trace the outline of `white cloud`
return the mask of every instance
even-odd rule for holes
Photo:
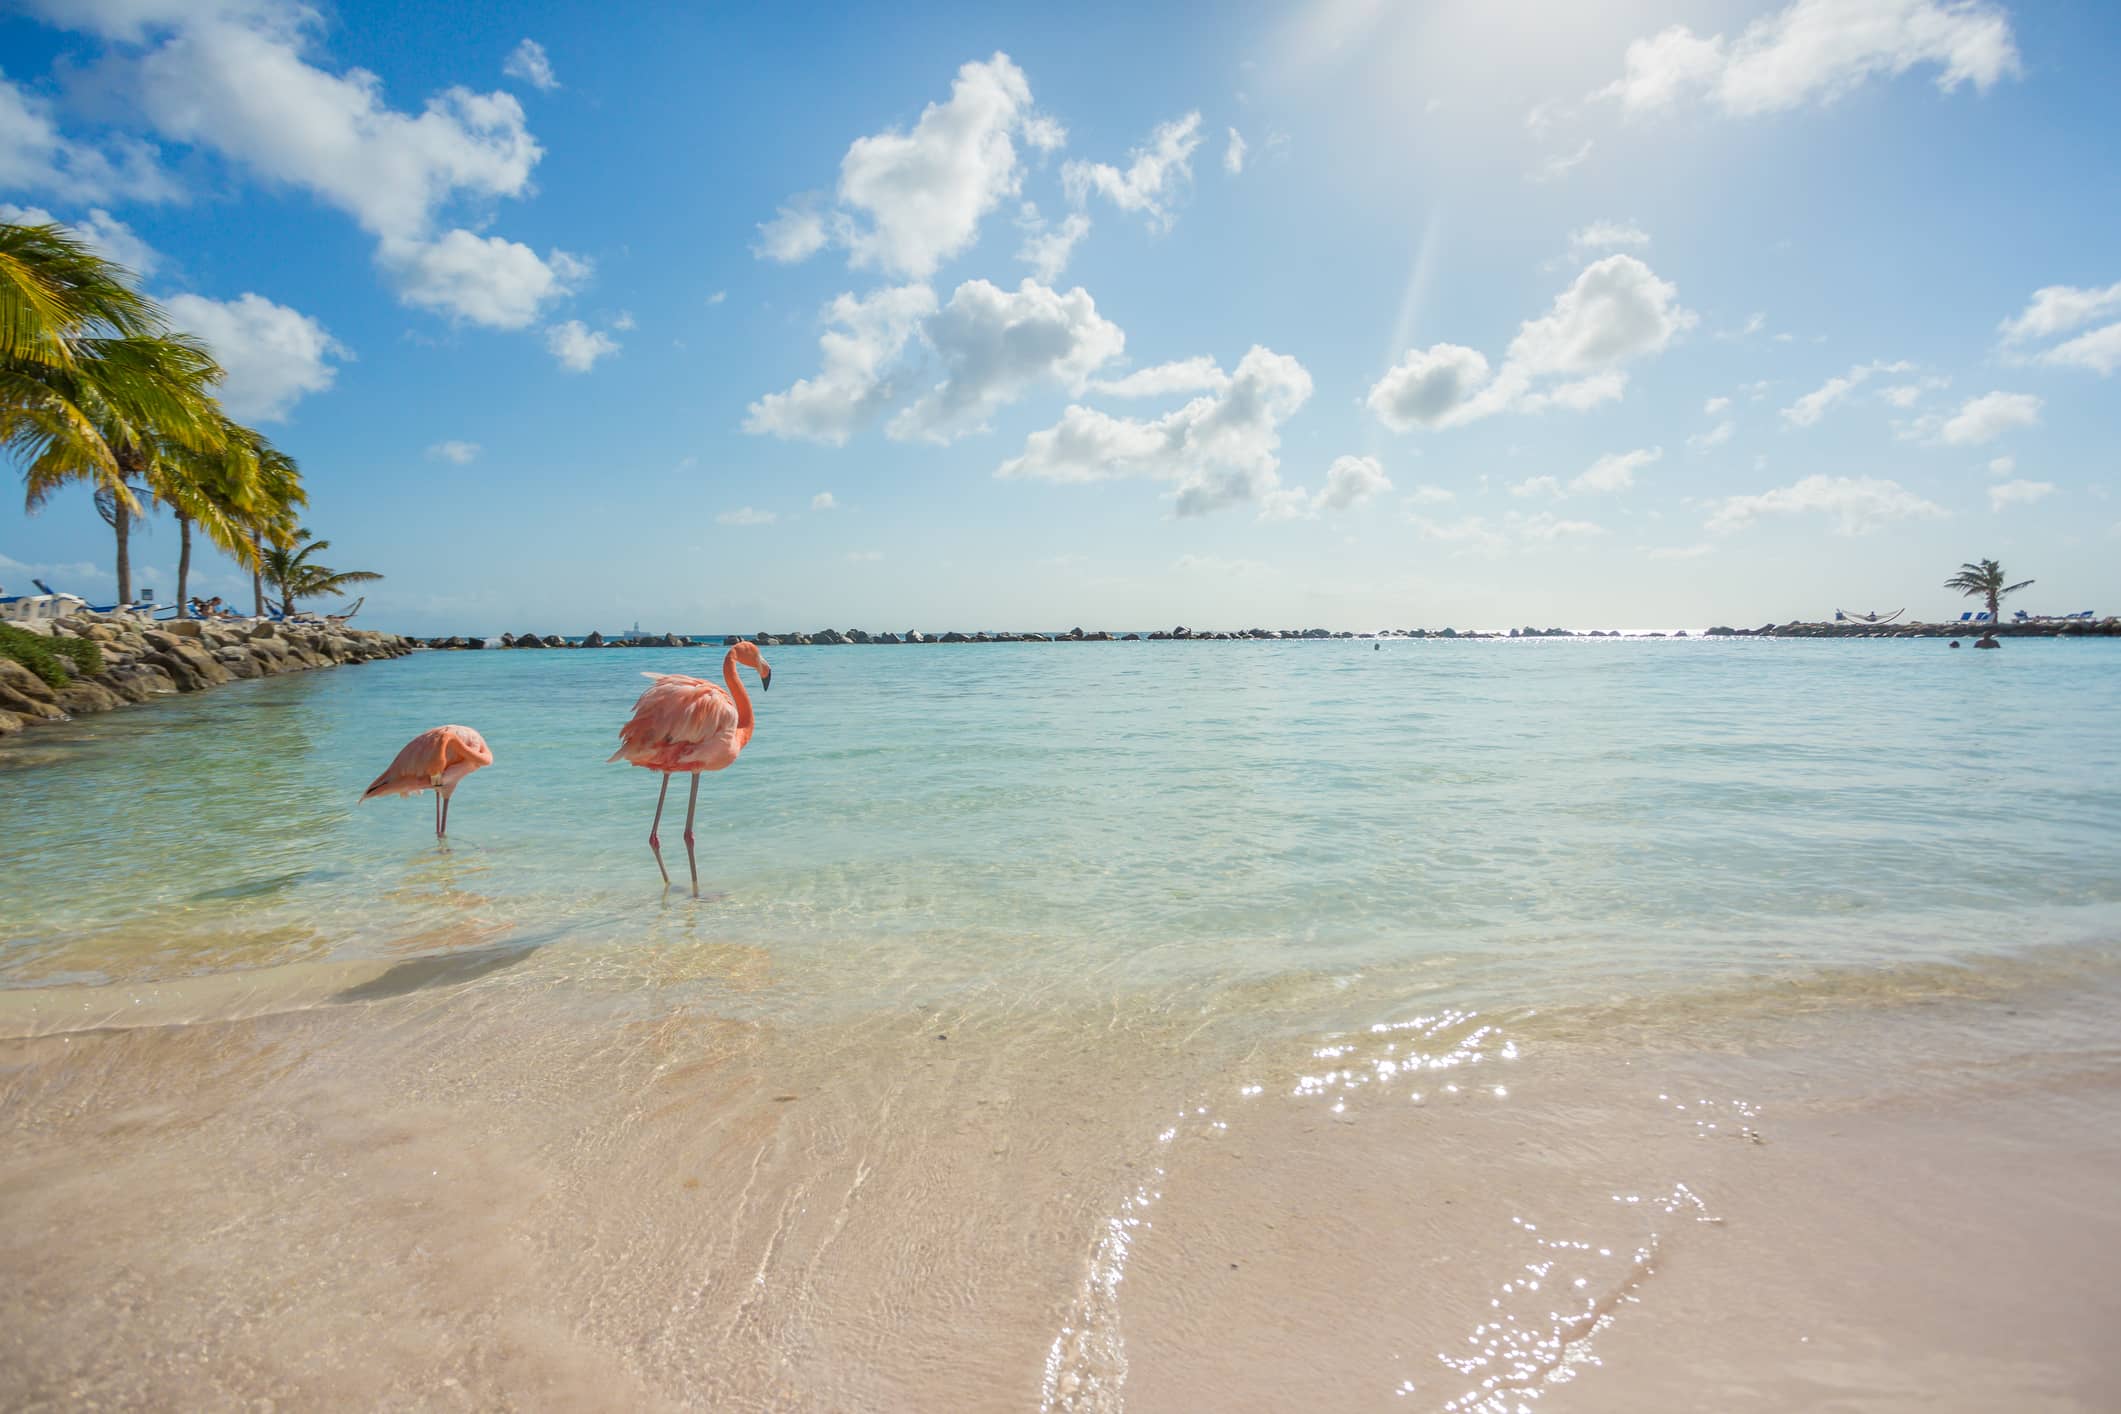
[[[1998,326],[2005,343],[2017,344],[2056,336],[2121,311],[2121,282],[2104,288],[2082,288],[2059,285],[2044,287],[2035,292],[2024,311]]]
[[[1212,359],[1205,355],[1139,369],[1116,379],[1099,380],[1089,385],[1093,391],[1108,396],[1126,398],[1160,397],[1205,390],[1218,391],[1227,385],[1228,377]]]
[[[1603,220],[1595,221],[1571,234],[1570,241],[1571,253],[1579,256],[1591,251],[1643,246],[1649,244],[1650,236],[1634,224]]]
[[[1026,143],[1042,153],[1050,153],[1065,146],[1067,135],[1066,127],[1049,115],[1034,114],[1024,119],[1023,132]]]
[[[719,512],[716,516],[716,522],[721,525],[730,526],[755,526],[772,524],[777,521],[777,514],[771,511],[760,510],[747,505],[737,509]]]
[[[720,305],[726,301],[727,294],[726,290],[717,290],[707,297],[706,303],[710,306]]]
[[[1792,405],[1781,410],[1781,416],[1794,426],[1809,427],[1817,424],[1832,407],[1842,401],[1856,388],[1877,373],[1897,373],[1909,371],[1915,366],[1905,361],[1889,363],[1876,362],[1852,366],[1846,375],[1831,378],[1817,389],[1798,398]]]
[[[1846,536],[1866,533],[1891,520],[1945,515],[1944,510],[1891,480],[1811,475],[1791,485],[1748,496],[1732,496],[1718,503],[1706,523],[1712,533],[1726,533],[1745,527],[1764,515],[1820,513],[1829,517],[1835,532]]]
[[[1937,87],[1948,92],[1970,82],[1980,92],[2021,70],[2007,13],[1989,0],[1798,0],[1753,22],[1732,42],[1718,34],[1704,39],[1682,24],[1628,45],[1624,76],[1593,96],[1616,99],[1630,111],[1660,110],[1693,93],[1707,94],[1727,115],[1744,116],[1791,109],[1809,102],[1829,102],[1876,76],[1897,76],[1919,66],[1935,66]]]
[[[1190,158],[1201,142],[1199,112],[1192,112],[1155,128],[1147,144],[1130,152],[1130,164],[1124,172],[1108,164],[1074,160],[1063,165],[1062,179],[1069,198],[1080,207],[1094,191],[1123,210],[1142,213],[1154,230],[1167,231],[1175,218],[1167,203],[1170,196],[1191,180]]]
[[[316,320],[250,292],[230,301],[218,301],[191,294],[179,294],[165,301],[174,328],[203,338],[226,374],[217,394],[230,415],[242,420],[282,421],[301,397],[330,389],[337,371],[330,361],[352,356]]]
[[[574,372],[589,372],[600,359],[618,353],[620,344],[601,331],[591,331],[581,320],[568,320],[549,327],[546,331],[547,348],[565,369]]]
[[[2121,366],[2121,321],[2066,341],[2041,355],[2041,361],[2048,364],[2075,365],[2090,369],[2104,376]]]
[[[815,378],[799,380],[783,392],[768,394],[750,405],[744,427],[750,433],[844,445],[853,432],[880,413],[893,399],[896,391],[888,379],[889,369],[923,320],[936,311],[936,298],[928,285],[914,284],[877,290],[860,299],[851,293],[841,294],[827,309],[828,328],[820,339],[821,369]]]
[[[1455,493],[1445,488],[1432,485],[1422,484],[1415,487],[1403,500],[1404,505],[1424,505],[1449,503],[1455,500]]]
[[[1987,469],[1992,476],[2009,476],[2015,471],[2016,467],[2015,457],[2004,455],[1992,459],[1988,464]]]
[[[633,330],[636,326],[635,317],[628,311],[621,311],[618,315],[611,319],[609,326],[613,330],[623,332]]]
[[[1556,299],[1547,315],[1523,323],[1491,379],[1487,359],[1476,350],[1448,343],[1411,351],[1368,392],[1367,405],[1393,430],[1462,425],[1505,410],[1538,411],[1550,406],[1580,409],[1621,396],[1626,382],[1619,364],[1659,352],[1698,318],[1678,303],[1676,286],[1662,280],[1634,255],[1614,254],[1589,265]]]
[[[1323,485],[1314,494],[1297,487],[1270,491],[1262,496],[1261,520],[1278,521],[1316,517],[1322,513],[1345,511],[1365,504],[1378,495],[1390,491],[1392,484],[1376,458],[1345,455],[1335,459],[1329,468]]]
[[[821,491],[813,496],[810,504],[813,511],[826,511],[838,508],[838,503],[833,493],[829,491]]]
[[[1726,396],[1718,396],[1707,399],[1703,410],[1705,415],[1713,417],[1728,410],[1732,404],[1732,400]]]
[[[781,263],[797,263],[808,258],[826,245],[830,239],[825,216],[817,206],[815,196],[804,196],[779,207],[774,218],[757,226],[760,236],[752,251],[761,258]]]
[[[1510,484],[1507,489],[1512,497],[1522,499],[1539,497],[1560,498],[1566,494],[1557,476],[1541,475]]]
[[[852,265],[920,279],[970,246],[985,215],[1018,189],[1020,178],[1012,134],[1024,131],[1033,99],[1027,79],[1006,54],[996,53],[990,60],[962,65],[946,102],[928,105],[910,132],[888,131],[854,140],[841,162],[840,203],[867,218],[866,226],[851,220],[844,236]],[[1040,128],[1032,136],[1048,142],[1054,135]]]
[[[1943,442],[1953,445],[1974,445],[1988,442],[2013,427],[2038,425],[2044,401],[2035,395],[1994,391],[1969,400],[1957,413],[1943,423],[1939,434]]]
[[[1028,79],[1006,54],[997,52],[988,61],[962,64],[946,101],[928,104],[910,131],[889,130],[853,140],[841,161],[836,209],[826,209],[817,193],[804,194],[781,206],[772,220],[760,224],[755,254],[785,264],[804,260],[830,244],[847,249],[851,266],[922,280],[973,244],[984,216],[1022,186],[1015,137],[1043,153],[1063,146],[1067,132],[1057,121],[1034,112]],[[1065,248],[1054,266],[1033,262],[1049,281],[1065,263]]]
[[[378,262],[394,279],[404,302],[487,327],[510,330],[523,328],[535,321],[545,306],[574,292],[590,273],[589,264],[559,249],[542,259],[528,246],[497,236],[484,237],[457,228],[430,242],[387,238],[379,245]]]
[[[925,327],[926,340],[944,365],[945,379],[892,420],[887,431],[893,439],[945,443],[980,427],[992,411],[1014,400],[1037,381],[1051,381],[1080,393],[1092,372],[1124,352],[1124,332],[1097,313],[1092,297],[1080,286],[1063,295],[1028,278],[1012,293],[983,280],[966,281]]]
[[[504,61],[504,74],[524,81],[541,91],[551,91],[560,87],[545,49],[536,40],[525,37]]]
[[[1691,546],[1681,547],[1657,547],[1649,550],[1649,557],[1656,560],[1682,560],[1700,558],[1712,553],[1714,546],[1709,543],[1699,543]]]
[[[1989,487],[1989,495],[1992,511],[2000,511],[2009,505],[2034,503],[2050,495],[2057,489],[2054,483],[2020,479]]]
[[[335,75],[310,63],[307,54],[323,21],[316,9],[266,0],[249,6],[78,4],[70,0],[56,8],[61,24],[158,39],[110,75],[165,137],[214,149],[265,179],[301,187],[351,215],[379,238],[424,239],[437,208],[457,197],[512,197],[524,194],[543,150],[527,130],[521,105],[507,92],[478,93],[458,85],[434,95],[417,115],[395,110],[385,102],[379,77],[359,68]]]
[[[95,252],[143,277],[150,275],[160,264],[160,254],[128,226],[101,208],[92,208],[86,217],[70,221],[62,221],[43,208],[0,203],[0,222],[21,225],[62,224]]]
[[[1025,233],[1024,239],[1016,254],[1016,259],[1030,266],[1040,281],[1050,285],[1057,280],[1071,258],[1074,248],[1091,230],[1091,219],[1080,213],[1071,213],[1056,226],[1050,227],[1034,205],[1026,202],[1018,224]]]
[[[1233,176],[1241,174],[1244,168],[1247,150],[1247,144],[1238,130],[1231,126],[1228,130],[1228,140],[1223,159],[1223,165],[1226,172]]]
[[[1569,540],[1594,537],[1604,533],[1603,527],[1588,521],[1563,519],[1548,510],[1529,514],[1511,511],[1499,523],[1480,516],[1468,516],[1454,522],[1438,522],[1416,515],[1407,519],[1422,538],[1488,555],[1496,555]]]
[[[1626,452],[1601,455],[1586,471],[1571,480],[1569,490],[1578,494],[1619,492],[1633,487],[1635,472],[1659,460],[1663,454],[1660,446]]]
[[[132,47],[106,57],[98,77],[112,92],[123,92],[161,138],[210,150],[263,182],[296,187],[349,215],[378,240],[377,261],[408,303],[505,329],[530,324],[543,301],[564,294],[586,267],[557,251],[542,260],[525,246],[459,229],[435,236],[437,214],[455,203],[525,196],[542,152],[514,95],[453,86],[432,95],[417,113],[391,107],[377,75],[355,67],[334,74],[311,60],[324,22],[321,10],[287,0],[195,5],[131,0],[39,0],[56,24],[106,35]]]
[[[458,465],[466,465],[476,460],[482,453],[482,447],[477,443],[452,439],[431,444],[426,450],[428,460],[446,461]]]
[[[1366,404],[1387,427],[1397,431],[1446,425],[1471,418],[1458,416],[1469,406],[1474,393],[1487,383],[1490,369],[1486,357],[1474,349],[1454,344],[1439,344],[1427,349],[1412,350],[1368,391]]]
[[[1078,404],[1068,407],[1058,425],[1030,434],[1022,454],[998,466],[996,475],[1079,483],[1139,475],[1174,484],[1175,513],[1183,517],[1263,499],[1278,488],[1279,427],[1309,399],[1313,381],[1297,360],[1254,345],[1218,391],[1196,397],[1182,407],[1153,420],[1119,418]]]
[[[1341,456],[1329,468],[1325,484],[1317,495],[1315,504],[1321,509],[1338,511],[1358,506],[1391,489],[1392,484],[1375,457]]]
[[[1736,430],[1736,423],[1729,419],[1723,419],[1707,432],[1693,435],[1688,438],[1688,448],[1695,452],[1707,451],[1730,441]]]
[[[1628,373],[1620,370],[1611,370],[1591,376],[1554,385],[1547,391],[1527,392],[1514,404],[1519,411],[1540,412],[1551,406],[1581,412],[1608,401],[1617,401],[1623,397],[1628,383]]]
[[[115,139],[106,150],[62,136],[48,102],[0,76],[0,190],[44,193],[65,201],[159,201],[174,198],[178,190],[160,168],[158,154],[151,145],[131,139]]]
[[[1551,154],[1541,161],[1528,175],[1530,180],[1543,183],[1556,180],[1588,159],[1594,147],[1592,139],[1586,139],[1577,147],[1568,151]]]

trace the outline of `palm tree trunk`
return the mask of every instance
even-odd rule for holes
[[[177,573],[177,585],[176,594],[179,618],[191,617],[187,596],[189,571],[191,558],[191,520],[179,511],[176,518],[180,534],[180,555]]]
[[[132,603],[131,570],[129,556],[129,534],[131,514],[121,497],[115,504],[113,522],[115,537],[115,567],[118,603],[122,605]]]
[[[254,562],[253,571],[254,617],[264,618],[266,611],[263,590],[263,580],[262,565]],[[262,559],[262,538],[254,533],[252,547],[254,555]]]

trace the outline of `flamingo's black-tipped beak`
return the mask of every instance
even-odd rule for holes
[[[762,691],[770,690],[772,675],[771,668],[761,662],[759,666],[759,670]]]

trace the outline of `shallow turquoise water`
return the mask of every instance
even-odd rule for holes
[[[1005,1007],[1131,994],[1182,1003],[1211,988],[1285,986],[1325,996],[1359,978],[1416,979],[1460,999],[1530,1002],[1648,993],[1746,978],[2006,954],[2037,943],[2121,938],[2121,651],[2102,643],[2014,642],[1998,653],[1951,652],[1933,641],[1371,643],[1355,642],[776,648],[756,739],[734,769],[702,779],[699,842],[704,901],[683,898],[682,778],[663,832],[678,890],[665,895],[644,842],[658,778],[605,760],[647,669],[719,676],[720,649],[445,653],[229,687],[28,734],[0,751],[0,987],[161,979],[329,959],[397,957],[476,946],[580,948],[587,967],[644,943],[712,939],[765,949],[784,974],[806,979],[745,1004],[816,1014],[973,992]],[[447,850],[435,847],[427,798],[357,805],[359,791],[413,732],[444,721],[477,726],[498,758],[458,791]]]

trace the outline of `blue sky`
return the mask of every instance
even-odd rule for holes
[[[334,564],[385,571],[362,621],[416,631],[783,628],[1750,624],[1847,608],[1957,609],[1938,583],[1963,559],[1992,555],[2039,581],[2027,608],[2121,612],[2121,242],[2121,12],[2109,5],[1933,0],[1574,4],[1474,3],[820,9],[536,6],[469,11],[257,0],[34,0],[0,20],[0,204],[72,222],[130,263],[229,364],[228,402],[299,458]],[[79,494],[32,516],[0,507],[0,583],[41,573],[93,595],[110,592],[108,533]],[[134,552],[145,584],[170,592],[177,537],[165,519]],[[235,599],[240,577],[209,552],[198,583]]]

